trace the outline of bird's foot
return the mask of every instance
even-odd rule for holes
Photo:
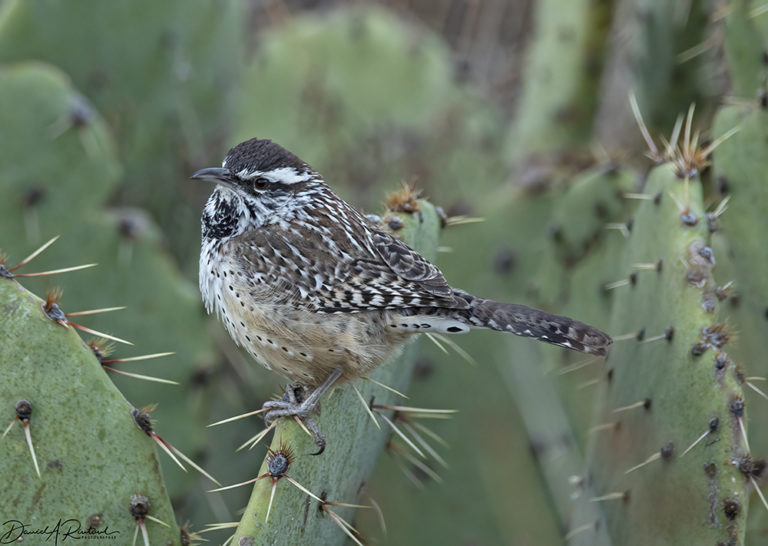
[[[315,443],[319,449],[314,455],[322,454],[326,446],[325,436],[320,432],[319,428],[312,418],[312,413],[317,412],[319,408],[320,400],[323,395],[343,373],[342,368],[336,368],[324,383],[317,387],[308,394],[308,389],[305,385],[296,383],[287,386],[281,400],[271,400],[264,403],[263,408],[269,410],[264,416],[265,422],[270,423],[279,418],[296,416],[301,420],[312,435]]]

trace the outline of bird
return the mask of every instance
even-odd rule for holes
[[[398,352],[409,340],[423,333],[457,334],[476,329],[489,329],[516,334],[592,355],[604,355],[612,340],[605,332],[581,322],[522,305],[481,298],[450,286],[438,267],[338,196],[315,168],[270,139],[253,138],[230,148],[221,166],[196,171],[190,178],[216,184],[202,211],[199,286],[207,312],[216,314],[236,344],[242,347],[261,364],[291,380],[282,398],[264,403],[266,423],[282,417],[297,416],[308,425],[321,452],[326,440],[311,418],[325,392],[334,386],[364,376]]]

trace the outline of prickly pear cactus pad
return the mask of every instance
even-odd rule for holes
[[[606,287],[614,292],[611,322],[615,342],[610,352],[599,390],[599,402],[591,438],[586,479],[593,490],[592,501],[601,503],[609,534],[615,544],[742,544],[752,475],[745,426],[745,405],[739,370],[728,356],[729,327],[722,310],[718,309],[713,271],[717,260],[709,246],[700,181],[679,179],[676,166],[669,164],[653,169],[636,212],[621,262],[625,279]],[[592,544],[593,528],[574,537],[573,544]],[[592,522],[578,521],[575,526]],[[662,263],[661,267],[644,266]]]
[[[0,442],[0,473],[3,483],[3,493],[0,497],[0,540],[5,543],[15,542],[24,527],[23,543],[40,544],[79,538],[108,537],[116,544],[130,544],[138,525],[144,525],[152,544],[180,544],[180,535],[162,478],[153,442],[134,423],[130,413],[131,407],[110,380],[93,354],[73,329],[52,320],[43,310],[44,302],[13,280],[0,278],[0,411],[2,429],[16,421]],[[143,516],[132,513],[132,497],[142,495],[150,501],[148,512]],[[17,410],[22,399],[29,402],[26,412]],[[34,450],[34,460],[26,436],[27,430]],[[35,458],[39,467],[39,477],[35,469]],[[149,518],[161,519],[163,525]]]
[[[108,126],[91,104],[73,86],[65,74],[50,65],[29,62],[5,65],[0,69],[0,148],[12,161],[0,161],[0,229],[3,251],[19,258],[57,234],[61,237],[35,260],[31,271],[43,271],[84,263],[99,263],[99,267],[75,274],[25,279],[25,285],[40,295],[55,285],[64,288],[63,304],[71,311],[126,305],[126,310],[83,319],[83,325],[98,325],[98,329],[133,342],[135,347],[118,346],[112,356],[118,358],[165,352],[177,353],[160,360],[126,363],[125,371],[177,381],[181,386],[154,383],[112,374],[111,378],[126,397],[139,407],[160,401],[156,417],[161,421],[160,428],[183,453],[199,453],[207,443],[204,390],[194,384],[193,377],[216,362],[211,339],[207,331],[197,288],[181,276],[177,266],[170,258],[162,234],[147,212],[140,209],[104,209],[104,204],[117,187],[122,169]],[[168,471],[166,484],[174,499],[186,498],[185,510],[192,506],[191,491],[202,491],[197,475],[174,470]],[[187,228],[199,238],[198,219]],[[167,459],[162,464],[168,468],[175,465]],[[208,506],[202,497],[196,505]]]
[[[768,208],[768,184],[765,179],[768,168],[768,114],[754,103],[746,106],[734,106],[723,108],[715,119],[714,132],[717,137],[737,126],[738,131],[715,151],[714,172],[720,199],[728,199],[728,209],[716,220],[731,258],[733,278],[734,284],[732,293],[737,296],[737,308],[733,310],[739,319],[740,345],[746,349],[745,354],[763,354],[768,348],[768,303],[768,254],[763,235],[767,231],[766,212]],[[755,359],[761,375],[768,369],[759,359]]]
[[[325,176],[334,189],[357,193],[352,202],[373,205],[384,196],[378,191],[399,180],[418,180],[419,187],[431,192],[439,188],[445,207],[460,199],[474,199],[482,186],[500,180],[499,157],[506,127],[496,109],[468,93],[454,78],[450,52],[435,34],[405,23],[383,8],[370,4],[329,11],[321,17],[295,17],[263,34],[260,48],[244,70],[240,88],[239,116],[234,131],[235,141],[258,136],[268,137],[294,151]]]
[[[581,0],[562,2],[555,0],[544,0],[535,3],[535,38],[529,50],[519,113],[515,121],[509,150],[511,154],[534,156],[526,159],[550,159],[549,152],[559,152],[570,146],[569,153],[586,143],[590,133],[596,102],[595,91],[601,78],[603,57],[602,50],[607,37],[614,6],[610,3]]]
[[[716,150],[714,161],[714,181],[719,198],[728,200],[727,209],[716,221],[717,230],[713,235],[713,245],[718,253],[727,256],[724,281],[732,281],[724,305],[728,307],[731,318],[729,322],[737,337],[732,355],[735,360],[743,364],[747,376],[755,378],[765,377],[768,372],[768,362],[764,357],[768,348],[768,255],[765,245],[766,215],[768,208],[768,185],[766,178],[768,171],[768,117],[765,110],[754,103],[728,106],[720,110],[715,119],[713,132],[717,138],[735,126],[739,130]],[[764,408],[765,400],[751,389],[757,388],[765,392],[764,383],[752,383],[748,396],[763,411],[751,411],[750,429],[760,431],[768,426],[768,413]],[[759,544],[768,526],[768,514],[758,507],[749,518],[749,544]],[[756,453],[763,454],[768,450],[768,440],[763,433],[753,437],[752,448]]]
[[[0,135],[0,146],[4,159],[0,165],[0,193],[0,216],[6,252],[17,250],[21,253],[64,231],[75,215],[99,208],[117,185],[121,170],[114,144],[104,121],[85,98],[73,88],[67,76],[55,67],[41,63],[27,62],[0,66],[0,124],[4,128]]]
[[[112,3],[89,0],[68,4],[47,0],[10,0],[3,3],[0,12],[0,62],[7,63],[32,59],[46,62],[67,73],[75,86],[89,98],[107,122],[118,143],[125,170],[120,197],[123,203],[148,208],[173,244],[168,246],[179,260],[188,258],[191,271],[197,261],[189,259],[198,243],[198,233],[187,228],[198,220],[192,205],[196,200],[195,191],[185,182],[190,163],[208,164],[221,154],[221,138],[231,118],[232,97],[246,41],[242,34],[243,2],[236,0],[221,2],[203,2],[138,0]]]

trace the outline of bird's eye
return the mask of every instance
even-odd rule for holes
[[[256,178],[253,182],[253,185],[255,189],[262,190],[266,189],[269,185],[270,184],[270,180],[266,178],[262,177],[258,177],[260,178]]]

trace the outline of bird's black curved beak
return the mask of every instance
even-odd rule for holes
[[[190,179],[201,180],[228,185],[232,184],[233,179],[229,170],[225,168],[204,168],[191,175]]]

